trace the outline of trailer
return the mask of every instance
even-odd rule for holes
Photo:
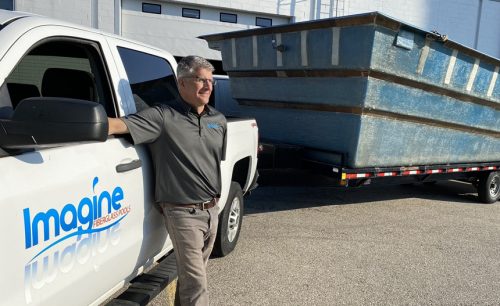
[[[334,179],[329,181],[338,187],[360,187],[368,185],[381,185],[421,183],[431,185],[439,181],[450,180],[455,180],[470,183],[477,189],[479,202],[490,204],[500,199],[500,162],[489,162],[408,166],[351,168],[343,166],[342,160],[347,158],[340,153],[340,162],[336,164],[331,164],[319,161],[317,157],[318,152],[306,147],[280,143],[274,143],[264,140],[259,144],[259,161],[258,168],[262,170],[292,169],[310,171],[315,174],[319,174]]]
[[[469,181],[477,186],[480,199],[488,203],[496,201],[500,197],[498,168],[500,159],[500,60],[450,40],[446,35],[421,29],[377,12],[256,29],[203,36],[211,48],[221,51],[224,69],[230,78],[232,95],[239,105],[240,114],[256,118],[259,124],[261,139],[266,139],[272,146],[263,146],[281,157],[297,156],[305,163],[337,177],[340,185],[357,186],[384,179],[384,182],[405,180],[426,181],[445,179],[457,179]],[[284,163],[276,158],[272,163]]]

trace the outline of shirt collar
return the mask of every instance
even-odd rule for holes
[[[198,115],[198,114],[192,106],[186,102],[180,97],[179,98],[177,102],[178,110],[186,115],[190,113],[190,112],[196,115]],[[203,112],[199,115],[210,114],[211,111],[209,106],[205,104]]]

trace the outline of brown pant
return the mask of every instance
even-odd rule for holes
[[[165,221],[168,233],[172,241],[177,262],[178,279],[176,297],[176,305],[209,305],[209,299],[206,272],[207,262],[213,247],[216,236],[218,221],[218,211],[216,207],[205,210],[191,208],[173,207],[162,203],[160,205],[163,211]]]

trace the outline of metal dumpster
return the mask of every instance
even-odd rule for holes
[[[261,137],[276,142],[300,145],[312,152],[318,160],[354,168],[368,167],[500,161],[500,95],[499,60],[449,40],[444,35],[420,29],[374,11],[364,14],[263,28],[203,36],[211,48],[221,50],[223,66],[230,78],[233,97],[238,101],[244,114],[257,118]]]

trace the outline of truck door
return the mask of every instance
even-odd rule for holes
[[[0,226],[0,244],[3,250],[0,268],[7,277],[0,278],[0,286],[4,292],[2,299],[8,305],[40,304],[49,305],[81,304],[86,305],[97,302],[109,292],[137,273],[150,251],[143,249],[144,221],[149,218],[149,226],[163,229],[162,220],[151,204],[150,190],[144,187],[144,168],[149,167],[143,156],[145,152],[135,148],[124,138],[110,137],[106,142],[92,143],[79,143],[28,150],[0,152],[0,209],[3,221]],[[103,105],[109,117],[117,117],[123,106],[115,84],[116,70],[104,38],[98,34],[76,29],[56,26],[45,26],[28,31],[15,43],[1,60],[0,87],[0,116],[7,117],[22,99],[33,96],[62,97],[94,101]]]

